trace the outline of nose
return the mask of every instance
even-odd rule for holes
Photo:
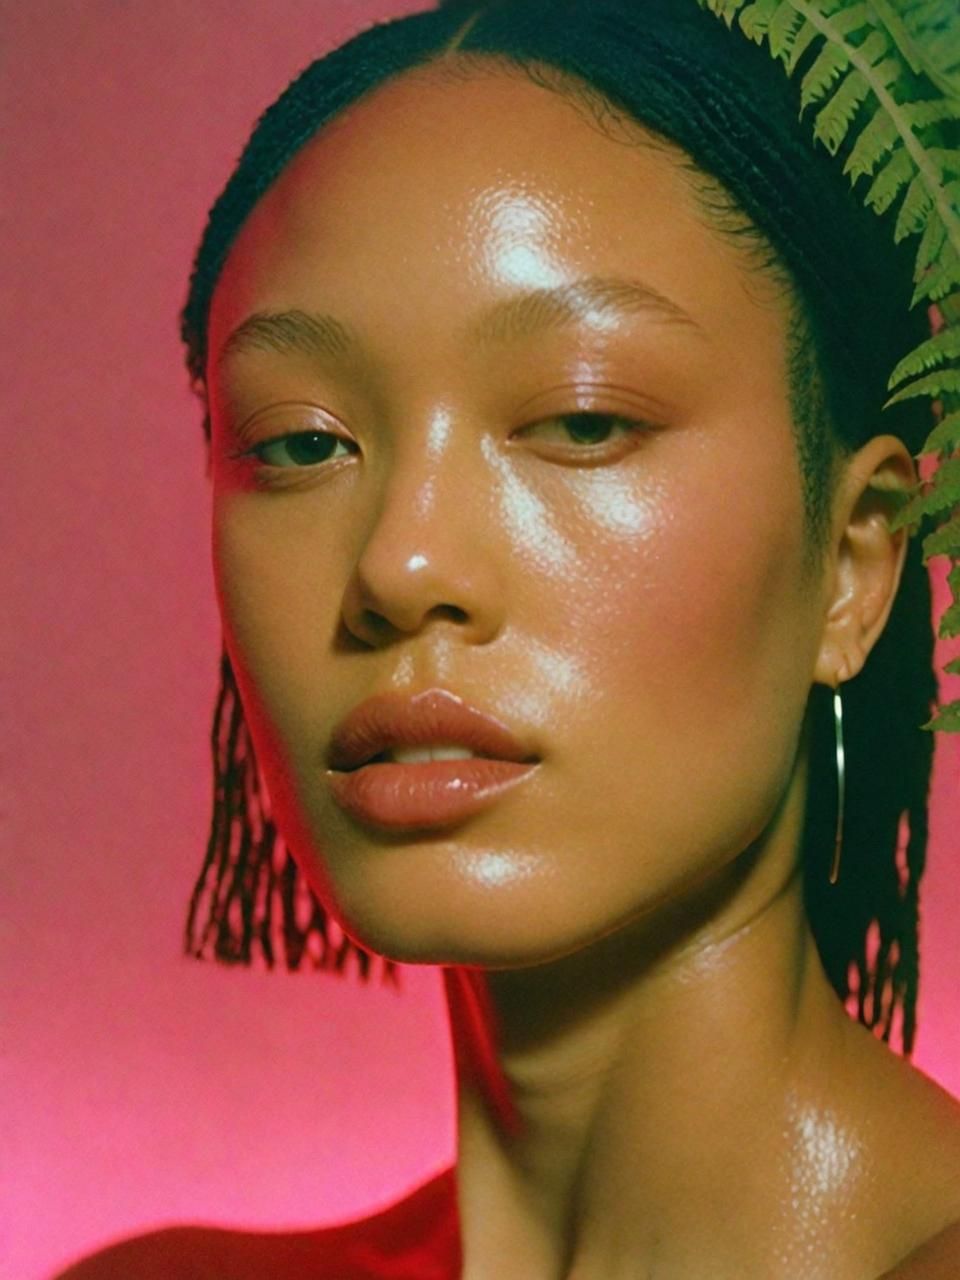
[[[452,441],[430,450],[422,433],[409,433],[403,449],[398,448],[375,505],[359,555],[345,590],[342,611],[345,626],[356,638],[375,647],[418,632],[442,619],[457,625],[464,641],[477,644],[489,642],[501,626],[504,591],[495,563],[496,539],[491,537],[489,503],[483,502],[485,468],[476,440],[470,449],[450,447]]]

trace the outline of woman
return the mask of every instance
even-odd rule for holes
[[[178,1228],[121,1244],[70,1270],[69,1276],[597,1278],[845,1280],[960,1275],[960,1105],[887,1047],[897,1017],[907,1053],[914,1037],[917,885],[923,862],[932,680],[928,590],[917,547],[888,521],[916,477],[913,458],[929,425],[915,409],[881,413],[887,373],[917,338],[905,259],[796,116],[795,90],[770,57],[690,2],[455,4],[375,28],[308,69],[264,117],[206,229],[183,318],[190,368],[207,405],[216,579],[227,653],[214,741],[221,786],[206,867],[193,901],[213,895],[208,928],[221,959],[273,958],[272,891],[282,894],[287,964],[318,944],[328,965],[371,956],[444,966],[458,1066],[458,1166],[375,1218],[320,1232],[273,1234]],[[317,902],[308,928],[296,921],[293,866]],[[281,837],[295,859],[282,879],[271,859]],[[328,913],[346,934],[335,948]]]

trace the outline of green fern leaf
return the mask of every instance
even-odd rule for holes
[[[895,531],[903,527],[909,526],[911,533],[915,532],[916,527],[923,518],[923,512],[918,508],[925,495],[919,482],[905,493],[898,490],[888,492],[886,496],[896,508],[888,517],[890,530]]]
[[[724,21],[730,28],[738,11],[743,5],[746,0],[700,0],[701,4],[705,4],[709,10]]]
[[[872,69],[872,77],[875,82],[879,81],[882,87],[889,90],[893,87],[902,74],[902,66],[895,57],[884,60]]]
[[[925,227],[927,219],[933,208],[933,202],[926,183],[925,174],[916,174],[908,188],[906,196],[899,211],[894,233],[895,242],[899,243],[909,235],[916,233]]]
[[[883,407],[885,409],[896,403],[920,396],[938,397],[953,392],[960,392],[960,370],[948,369],[935,372],[910,383],[887,400]]]
[[[866,195],[865,202],[871,206],[878,215],[884,213],[896,198],[903,185],[913,177],[913,162],[905,146],[899,146],[894,151],[892,156],[877,175]]]
[[[930,271],[917,283],[911,303],[911,308],[923,299],[937,301],[946,297],[960,285],[960,255],[954,245],[948,241],[944,245],[936,263]]]
[[[927,153],[943,173],[960,174],[960,150],[929,147]]]
[[[938,466],[933,483],[926,493],[916,495],[891,519],[891,526],[895,519],[900,524],[917,524],[923,517],[937,515],[945,511],[950,511],[960,503],[960,458],[952,458]]]
[[[874,28],[861,45],[857,45],[857,53],[871,66],[875,65],[891,51],[890,42],[885,31]],[[846,34],[841,18],[834,19],[831,24],[836,31],[839,27],[840,34]],[[899,73],[899,63],[894,59],[895,64]]]
[[[784,59],[784,65],[788,76],[792,76],[801,59],[815,38],[820,34],[812,23],[805,19],[797,35],[793,41]]]
[[[801,98],[800,111],[802,115],[808,106],[823,96],[840,75],[849,65],[849,58],[845,48],[827,41],[801,82]]]
[[[953,638],[960,634],[960,604],[955,603],[947,608],[940,620],[938,631],[941,638]],[[960,657],[943,667],[944,671],[960,675]]]
[[[835,155],[843,141],[859,106],[870,92],[870,88],[861,71],[854,69],[848,72],[832,99],[818,112],[815,123],[814,134],[823,142],[830,154]]]
[[[960,412],[954,412],[945,416],[937,425],[925,441],[918,457],[930,454],[938,454],[945,450],[951,450],[960,446]]]
[[[946,228],[941,219],[935,214],[930,214],[926,220],[926,226],[918,248],[914,277],[915,283],[922,278],[927,268],[932,264],[939,254],[944,244],[947,234]]]
[[[945,96],[960,99],[960,75],[956,74],[957,53],[956,26],[957,17],[956,0],[947,0],[940,4],[925,2],[911,7],[902,0],[871,0],[872,6],[889,31],[906,63],[915,74],[925,74]],[[930,35],[939,28],[944,28],[942,39]]]
[[[957,112],[957,106],[943,98],[901,104],[901,109],[908,122],[915,130],[956,118]]]
[[[890,532],[896,532],[902,528],[909,528],[912,535],[923,518],[924,514],[920,506],[924,495],[915,495],[889,518],[888,527]]]
[[[892,373],[888,382],[888,389],[892,389],[897,384],[935,367],[955,357],[960,357],[960,327],[950,327],[942,330],[937,334],[922,343],[898,363]]]
[[[744,9],[740,11],[739,18],[740,27],[748,37],[756,43],[760,44],[767,33],[770,21],[782,0],[755,0]]]
[[[932,301],[938,302],[952,294],[960,285],[960,254],[952,244],[948,244],[940,256],[938,274],[931,287],[928,295]]]
[[[960,517],[955,517],[946,524],[924,538],[922,545],[922,557],[924,563],[937,556],[945,554],[954,558],[960,555]]]
[[[952,496],[946,495],[935,488],[925,493],[915,494],[898,510],[889,519],[889,529],[893,533],[903,527],[908,527],[913,531],[925,518],[951,513],[960,501],[960,496],[956,491],[958,486],[954,484]]]
[[[851,183],[863,176],[871,176],[879,161],[886,155],[890,153],[899,136],[895,121],[886,112],[878,112],[862,130],[853,149],[844,166],[844,173],[851,175]]]
[[[769,23],[768,36],[772,54],[782,60],[789,54],[803,22],[803,18],[788,0],[784,1]]]
[[[960,700],[956,700],[939,708],[935,716],[920,727],[925,729],[943,732],[960,732]]]

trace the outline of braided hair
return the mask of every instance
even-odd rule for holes
[[[240,160],[210,212],[194,263],[180,327],[192,386],[206,405],[207,320],[211,297],[230,247],[249,213],[301,146],[342,110],[396,75],[428,63],[453,75],[471,75],[493,64],[512,69],[583,108],[602,131],[638,124],[685,167],[706,220],[750,255],[757,269],[782,282],[790,309],[788,362],[790,398],[811,568],[819,564],[827,545],[832,487],[838,464],[879,430],[889,369],[928,332],[928,316],[909,310],[913,264],[885,218],[864,210],[833,158],[798,117],[795,88],[768,54],[688,0],[444,0],[437,9],[374,25],[305,69],[258,119]],[[862,1023],[890,1042],[898,1013],[903,1052],[909,1056],[915,1040],[918,981],[918,891],[925,864],[932,736],[921,729],[936,700],[929,580],[916,542],[909,542],[899,590],[887,623],[861,673],[845,685],[846,805],[842,875],[836,885],[827,883],[837,801],[833,764],[833,727],[827,687],[814,684],[809,695],[810,769],[802,851],[805,904],[824,967],[837,994]],[[189,903],[184,949],[195,957],[249,965],[256,951],[272,969],[279,940],[287,969],[298,970],[306,957],[314,966],[339,972],[351,964],[366,978],[375,958],[345,936],[310,890],[273,822],[229,658],[224,648],[212,734],[215,797],[206,856]],[[930,427],[929,412],[913,401],[884,410],[881,428],[899,436],[915,456]],[[387,960],[382,974],[396,982],[395,967]]]

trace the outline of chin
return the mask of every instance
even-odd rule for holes
[[[328,911],[354,943],[389,960],[408,965],[465,965],[494,970],[534,967],[581,950],[619,928],[624,919],[607,917],[582,893],[563,901],[556,887],[533,886],[472,889],[462,883],[414,883],[419,878],[408,875],[401,887],[373,883],[373,877],[359,877],[351,884],[340,883],[331,895],[329,880],[323,898]]]

